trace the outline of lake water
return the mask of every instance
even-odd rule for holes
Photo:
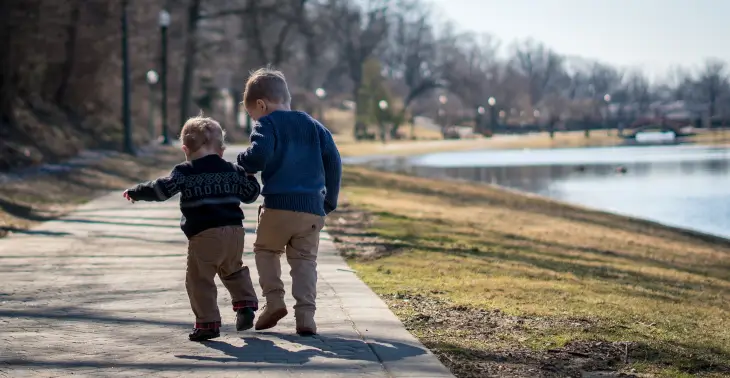
[[[679,145],[672,146],[518,150],[496,150],[433,154],[409,158],[377,159],[367,163],[376,167],[423,176],[470,180],[496,184],[598,209],[655,221],[665,224],[730,238],[730,149]]]

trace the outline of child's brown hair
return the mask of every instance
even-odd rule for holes
[[[215,148],[222,149],[225,147],[225,132],[218,122],[209,117],[203,117],[201,112],[201,115],[188,119],[183,126],[180,136],[181,143],[192,153],[197,152],[202,146],[211,145]]]
[[[291,100],[291,96],[283,73],[268,66],[252,72],[248,78],[243,96],[243,104],[246,106],[254,104],[258,100],[267,100],[271,102],[282,104],[288,104]]]

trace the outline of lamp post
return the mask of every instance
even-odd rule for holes
[[[482,133],[483,125],[483,117],[485,113],[486,112],[484,107],[483,106],[479,106],[476,111],[475,128],[474,132],[480,134]]]
[[[438,122],[441,127],[442,131],[442,135],[445,131],[446,124],[445,115],[445,109],[443,108],[448,101],[448,100],[447,96],[443,95],[438,96],[439,105],[438,114],[439,118]]]
[[[122,47],[122,116],[124,135],[123,133],[124,143],[124,151],[130,154],[134,153],[131,126],[130,101],[130,80],[129,69],[128,46],[128,31],[127,10],[128,0],[123,0],[122,3],[121,26],[122,38],[121,37]]]
[[[156,133],[154,123],[154,101],[155,97],[154,86],[159,82],[159,76],[155,70],[149,70],[146,75],[146,79],[148,84],[149,90],[149,105],[148,109],[149,119],[149,126],[150,138],[153,139],[156,137]]]
[[[378,106],[380,110],[380,116],[377,118],[379,119],[380,133],[381,140],[384,144],[386,140],[386,135],[384,119],[386,110],[387,110],[389,105],[387,101],[386,100],[383,100],[379,101]]]
[[[609,127],[608,121],[610,108],[611,95],[607,93],[607,94],[604,95],[603,99],[605,103],[604,120],[604,127],[605,125],[607,131],[607,135],[610,136],[611,134],[610,125]]]
[[[319,101],[319,118],[320,122],[324,123],[323,105],[324,107],[323,101],[326,96],[326,91],[322,88],[320,87],[315,90],[315,95],[318,97]]]
[[[490,108],[490,125],[489,136],[491,136],[494,132],[496,128],[497,124],[497,119],[496,106],[495,108],[496,103],[496,99],[493,97],[489,97],[488,102],[488,104]]]
[[[159,22],[161,37],[161,88],[162,98],[161,102],[162,134],[162,143],[166,145],[170,143],[168,133],[167,104],[167,32],[170,21],[170,14],[165,8],[159,12]],[[183,123],[185,120],[181,120]]]

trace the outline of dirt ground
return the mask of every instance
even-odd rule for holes
[[[569,343],[560,348],[537,351],[528,348],[516,349],[508,347],[487,352],[463,348],[448,342],[451,337],[468,337],[479,343],[500,343],[507,334],[509,338],[517,337],[527,329],[532,332],[556,326],[555,321],[548,318],[510,316],[497,309],[491,310],[477,309],[452,304],[431,297],[404,292],[382,296],[391,309],[399,316],[408,330],[418,335],[420,340],[459,378],[506,377],[639,377],[636,375],[619,371],[637,347],[634,343],[608,342],[602,341]],[[374,218],[371,214],[355,208],[346,201],[336,213],[335,221],[328,224],[328,229],[341,253],[349,259],[375,260],[396,251],[390,243],[366,231]],[[592,326],[591,321],[586,319],[573,319],[560,325],[579,328]]]

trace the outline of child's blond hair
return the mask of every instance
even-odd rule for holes
[[[282,72],[268,66],[252,72],[248,78],[243,96],[243,104],[247,106],[253,104],[258,100],[267,100],[271,102],[282,104],[287,104],[291,102],[291,97],[285,77]]]
[[[201,112],[201,115],[188,119],[183,126],[180,136],[181,143],[188,149],[190,153],[194,153],[204,146],[211,146],[218,149],[223,149],[225,146],[225,132],[219,123],[210,117],[203,117]]]

